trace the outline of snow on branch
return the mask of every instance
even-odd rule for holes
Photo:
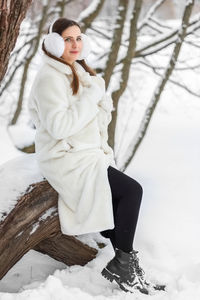
[[[189,88],[184,84],[179,81],[169,78],[168,81],[181,88],[188,92],[190,94],[198,98],[200,97],[200,94],[194,91]],[[153,70],[154,74],[155,74],[161,78],[162,78],[163,75],[157,70],[161,70],[165,68],[163,67],[159,67],[153,66],[148,62],[140,61],[136,62],[144,65],[149,68]],[[176,70],[182,70],[180,71],[187,70],[191,70],[200,69],[200,63],[199,65],[191,66],[186,67],[176,68]]]
[[[120,170],[124,171],[128,165],[135,154],[144,137],[145,136],[151,120],[156,107],[163,91],[174,69],[179,56],[182,45],[187,32],[188,25],[194,3],[194,0],[190,0],[185,6],[184,15],[183,13],[182,23],[180,27],[174,48],[170,59],[168,65],[157,86],[155,90],[151,100],[145,111],[144,116],[140,125],[137,135],[129,145],[126,152],[126,160]]]
[[[97,7],[101,4],[101,0],[93,0],[89,6],[84,10],[81,13],[78,18],[79,23],[80,22],[84,20],[82,19],[88,18],[92,13],[93,15],[93,12],[97,10]]]
[[[150,55],[159,51],[167,47],[176,41],[177,36],[178,32],[178,29],[174,29],[173,31],[165,33],[158,37],[154,39],[149,43],[136,50],[135,56],[138,57]],[[194,32],[200,28],[200,13],[199,13],[197,14],[196,14],[188,25],[188,30],[187,35],[194,33]],[[151,50],[149,51],[147,53],[147,50]]]
[[[159,0],[155,2],[155,3],[150,9],[147,13],[145,17],[139,25],[138,27],[138,31],[140,31],[148,22],[150,18],[154,15],[157,10],[166,0]]]
[[[89,6],[82,12],[81,13],[77,19],[77,23],[78,21],[81,25],[82,32],[84,32],[89,28],[93,21],[98,15],[104,4],[105,0],[93,0]]]

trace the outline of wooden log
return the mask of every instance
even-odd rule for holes
[[[68,265],[73,265],[75,264],[84,265],[91,260],[96,257],[97,251],[96,249],[84,244],[73,236],[63,235],[60,230],[60,226],[58,216],[57,203],[58,197],[57,193],[46,180],[41,182],[30,185],[24,195],[18,200],[16,205],[12,210],[0,224],[0,280],[4,276],[21,257],[27,252],[32,249],[45,253],[57,260],[63,262]]]

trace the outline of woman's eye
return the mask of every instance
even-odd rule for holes
[[[65,41],[71,41],[71,38],[66,38]],[[80,37],[78,37],[77,40],[82,40],[82,38]]]

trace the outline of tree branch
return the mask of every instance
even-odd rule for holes
[[[77,21],[81,24],[81,26],[82,32],[86,32],[86,31],[90,26],[94,20],[99,14],[104,4],[105,0],[93,0],[89,6],[81,13]],[[90,12],[89,14],[87,13]]]
[[[154,5],[151,6],[150,10],[149,10],[144,18],[140,24],[139,24],[138,28],[138,32],[142,30],[143,27],[147,24],[149,20],[155,13],[159,8],[166,0],[157,0]]]

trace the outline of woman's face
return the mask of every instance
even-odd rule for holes
[[[80,28],[78,26],[74,25],[69,27],[62,32],[62,36],[65,42],[65,48],[64,52],[62,56],[63,59],[70,64],[71,64],[78,59],[78,58],[81,53],[82,47],[83,47]]]

